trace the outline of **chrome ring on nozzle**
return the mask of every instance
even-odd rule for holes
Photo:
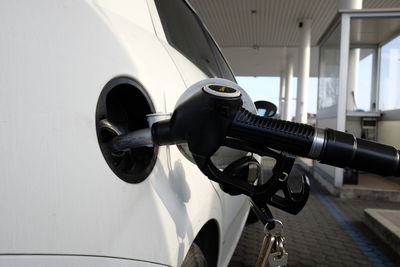
[[[315,128],[315,131],[312,145],[311,146],[308,156],[313,159],[317,159],[320,155],[323,148],[324,143],[325,139],[325,132],[323,129],[319,128]]]

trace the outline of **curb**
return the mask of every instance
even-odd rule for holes
[[[365,224],[375,233],[387,244],[400,256],[400,210],[373,209],[368,209],[367,207],[364,211]]]

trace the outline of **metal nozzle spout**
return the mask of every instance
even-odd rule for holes
[[[136,131],[121,135],[114,137],[110,142],[110,147],[112,151],[118,152],[122,151],[126,151],[133,148],[141,147],[145,146],[150,147],[154,145],[151,130],[151,128],[144,128],[146,129],[141,129]]]

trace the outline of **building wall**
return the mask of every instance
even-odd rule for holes
[[[400,148],[400,134],[399,136],[400,130],[400,121],[379,121],[378,126],[378,142],[380,142],[385,144],[392,145],[398,148]]]

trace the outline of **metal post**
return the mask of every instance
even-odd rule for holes
[[[347,14],[343,14],[341,22],[341,29],[340,52],[339,80],[338,100],[337,107],[337,130],[341,131],[345,131],[346,127],[346,119],[347,97],[348,65],[349,60],[350,40],[350,16]],[[335,168],[335,179],[334,186],[339,187],[343,185],[343,169],[339,168]]]
[[[284,119],[285,117],[284,111],[285,101],[285,85],[286,87],[285,81],[285,77],[284,72],[281,72],[280,81],[280,87],[279,104],[279,111],[280,119]]]
[[[337,113],[337,130],[345,131],[346,125],[347,94],[347,87],[349,66],[350,34],[350,16],[347,14],[342,14],[341,27],[340,54],[339,86],[338,96]],[[363,0],[338,0],[338,6],[339,10],[352,9],[362,9]],[[341,187],[343,184],[343,169],[339,168],[335,168],[335,174],[334,187]]]
[[[301,37],[301,43],[299,49],[299,73],[297,86],[296,117],[296,122],[307,123],[308,94],[308,85],[310,69],[310,58],[311,36],[311,20],[305,19],[299,22],[299,29],[300,27],[302,32]]]
[[[291,55],[289,55],[288,54],[286,67],[287,67],[286,71],[285,84],[285,104],[284,115],[285,115],[284,119],[287,120],[291,121],[292,119],[291,109],[292,99],[291,85],[293,76],[293,59]]]
[[[356,109],[357,108],[357,104],[355,100],[356,94],[357,96],[358,80],[359,65],[360,57],[360,49],[358,48],[351,48],[349,54],[348,76],[347,93],[347,110],[351,111]]]
[[[376,48],[374,48],[373,60],[372,79],[371,101],[370,110],[373,111],[378,111],[378,94],[380,70],[380,63],[379,65],[380,59],[380,50],[377,46]]]

